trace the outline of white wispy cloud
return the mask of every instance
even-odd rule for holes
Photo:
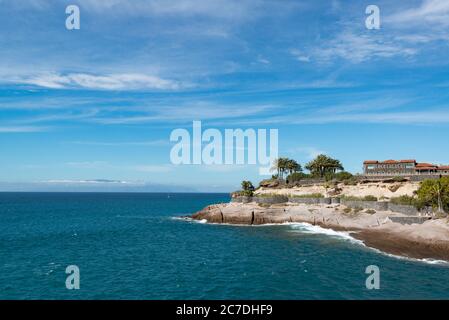
[[[121,171],[129,171],[153,173],[161,173],[173,171],[175,168],[175,166],[168,164],[148,164],[128,165],[124,165],[112,164],[106,161],[73,161],[63,164],[66,166],[71,168],[92,170],[90,169],[109,169]]]
[[[292,149],[288,152],[292,154],[301,153],[306,155],[308,159],[313,159],[317,157],[318,155],[322,154],[326,154],[326,151],[324,151],[318,148],[314,147],[299,147]]]
[[[0,133],[27,133],[48,131],[49,128],[47,127],[33,126],[0,126]]]
[[[392,100],[392,104],[383,107],[382,104],[376,111],[375,103],[370,103],[365,107],[362,103],[357,111],[357,104],[345,106],[343,105],[325,107],[312,110],[287,111],[292,109],[283,109],[285,113],[289,113],[289,115],[279,115],[268,117],[256,117],[249,119],[244,119],[232,120],[232,123],[227,120],[222,120],[220,125],[260,126],[291,125],[305,125],[309,124],[318,125],[322,125],[334,123],[351,123],[364,124],[368,123],[381,124],[400,124],[417,125],[440,124],[449,124],[449,112],[445,107],[433,108],[420,108],[425,111],[410,111],[405,108],[401,110],[395,108],[402,105],[401,100]]]
[[[341,114],[326,116],[314,116],[312,115],[300,117],[293,121],[293,123],[300,124],[317,124],[340,123],[376,123],[383,124],[387,123],[392,124],[449,124],[449,111],[428,111],[404,112],[357,113]]]
[[[161,140],[139,141],[127,141],[119,142],[97,141],[73,141],[69,142],[69,143],[81,145],[102,146],[112,146],[110,147],[119,146],[119,147],[126,146],[165,146],[169,145],[169,143],[168,139],[166,140]]]
[[[98,169],[103,168],[110,167],[110,164],[108,162],[102,161],[83,161],[79,162],[73,161],[75,162],[67,162],[66,165],[70,167],[82,169]]]
[[[71,73],[67,74],[53,73],[47,73],[39,75],[10,79],[9,82],[32,85],[40,87],[54,89],[77,88],[108,90],[136,90],[140,89],[173,90],[177,90],[185,87],[181,83],[171,80],[163,79],[157,76],[141,74],[119,74],[97,75],[82,73]]]
[[[270,61],[262,56],[258,56],[257,61],[258,62],[262,64],[266,64],[267,65],[271,63]]]
[[[309,56],[305,54],[301,51],[297,49],[293,49],[289,51],[291,52],[290,53],[297,61],[302,62],[310,62],[310,56]]]
[[[263,113],[272,110],[276,109],[276,106],[270,105],[249,105],[245,106],[227,105],[220,105],[209,103],[198,102],[186,105],[178,106],[165,106],[157,109],[150,113],[133,116],[98,117],[90,119],[93,122],[107,124],[132,124],[156,122],[164,121],[167,122],[190,122],[194,120],[201,120],[220,119],[245,117]]]
[[[382,34],[372,34],[360,33],[358,34],[348,29],[338,35],[334,38],[326,42],[324,46],[317,47],[313,49],[311,54],[314,60],[321,62],[329,62],[333,61],[337,58],[343,59],[355,63],[361,63],[372,59],[381,58],[404,57],[412,56],[417,53],[417,49],[411,46],[408,47],[402,43],[395,42],[394,38],[388,37]]]
[[[287,10],[293,7],[297,7],[300,5],[295,1],[283,0],[283,6],[279,6],[278,1],[270,0],[265,1],[251,0],[209,0],[205,1],[191,0],[135,0],[131,1],[123,0],[79,0],[80,4],[89,9],[103,12],[107,11],[117,13],[115,14],[166,16],[198,16],[216,19],[230,19],[234,22],[251,19],[264,13],[277,11],[281,8]]]
[[[236,172],[241,171],[248,172],[248,170],[257,170],[256,165],[228,165],[224,164],[222,165],[201,165],[200,168],[202,171],[209,172],[214,172],[219,173],[224,172],[222,173],[231,172]]]
[[[131,166],[130,169],[134,171],[144,172],[151,173],[161,173],[173,171],[175,167],[172,165],[140,165],[136,166]]]
[[[114,184],[126,184],[139,185],[143,185],[144,183],[143,182],[129,181],[118,180],[100,179],[75,180],[71,179],[56,179],[52,180],[48,180],[40,181],[40,183],[55,184],[82,184],[80,185],[89,184],[97,185]]]
[[[32,124],[44,122],[51,122],[72,121],[76,121],[86,119],[93,117],[99,113],[99,109],[89,109],[91,110],[82,111],[78,113],[77,112],[61,113],[57,113],[31,117],[17,120],[16,119],[15,123],[22,124]]]
[[[384,19],[385,22],[395,34],[394,38],[398,42],[413,44],[420,50],[432,48],[431,43],[436,42],[449,43],[449,2],[446,0],[424,0],[418,6],[404,9],[402,7],[395,12],[386,16]]]
[[[412,25],[423,25],[436,24],[442,26],[449,26],[449,1],[445,0],[425,0],[417,7],[398,11],[398,12],[386,17],[386,22],[393,23],[402,25],[405,27]]]

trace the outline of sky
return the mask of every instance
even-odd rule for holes
[[[408,159],[449,165],[449,99],[449,0],[388,1],[198,0],[78,0],[32,0],[26,1],[0,0],[0,191],[97,191],[226,192],[238,189],[242,180],[261,181],[257,165],[172,165],[169,153],[174,144],[169,138],[172,131],[178,128],[192,129],[192,121],[201,121],[204,128],[228,129],[277,129],[279,133],[279,155],[296,159],[303,165],[321,153],[340,159],[346,170],[354,173],[361,172],[363,160]],[[77,5],[80,9],[81,24],[79,30],[67,30],[65,22],[67,5]],[[366,6],[375,4],[380,8],[380,29],[366,29]]]

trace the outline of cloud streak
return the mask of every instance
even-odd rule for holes
[[[97,75],[82,73],[70,73],[65,75],[57,73],[48,73],[35,76],[12,79],[10,82],[14,82],[20,84],[26,84],[44,88],[55,89],[87,89],[110,90],[177,90],[186,87],[179,82],[160,78],[156,76],[141,74],[119,74]]]
[[[442,26],[449,26],[449,2],[446,0],[424,0],[420,6],[406,10],[402,10],[398,12],[387,17],[386,21],[391,23],[404,25],[406,26],[424,24],[434,24]]]
[[[311,55],[315,61],[329,63],[334,62],[336,58],[343,59],[358,64],[369,60],[390,58],[397,57],[407,57],[415,55],[418,50],[412,47],[408,47],[401,43],[396,42],[392,39],[380,34],[372,34],[356,33],[348,29],[338,35],[329,41],[322,47],[317,47],[313,49]]]
[[[0,133],[26,133],[41,132],[48,131],[48,127],[30,126],[0,126]]]

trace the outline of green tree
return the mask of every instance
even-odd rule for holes
[[[438,210],[439,213],[445,212],[449,212],[449,177],[443,177],[437,180],[426,180],[421,183],[420,187],[417,192],[417,203],[419,208],[422,208],[428,206]]]
[[[335,174],[335,178],[339,181],[349,180],[354,178],[354,177],[351,173],[344,171],[342,171]]]
[[[292,159],[287,159],[286,164],[286,170],[290,175],[297,172],[301,172],[302,170],[302,168],[300,164],[296,161]]]
[[[273,171],[277,171],[277,175],[278,179],[283,179],[284,177],[284,175],[287,169],[287,165],[289,160],[290,159],[281,157],[277,159],[274,162],[272,169]]]
[[[289,183],[299,182],[300,181],[308,178],[310,177],[306,174],[302,172],[295,172],[287,176],[287,179]]]
[[[254,188],[253,184],[249,181],[242,181],[241,186],[242,186],[242,190],[247,191],[254,191],[255,188]]]
[[[342,171],[344,169],[340,161],[332,158],[322,154],[319,155],[313,160],[306,164],[306,169],[308,170],[314,175],[318,176],[323,177],[327,174],[335,174],[338,170]]]

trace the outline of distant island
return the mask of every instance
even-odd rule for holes
[[[304,173],[301,165],[293,159],[280,158],[275,161],[273,169],[276,173],[269,179],[261,181],[256,189],[250,181],[242,181],[242,190],[231,193],[231,202],[210,205],[190,217],[210,223],[219,223],[249,225],[293,223],[307,223],[350,233],[352,237],[361,240],[366,245],[391,254],[413,258],[442,260],[449,261],[449,222],[448,218],[449,206],[449,167],[408,160],[367,161],[363,162],[364,174],[354,175],[345,171],[340,161],[321,154],[304,166],[310,173]]]

